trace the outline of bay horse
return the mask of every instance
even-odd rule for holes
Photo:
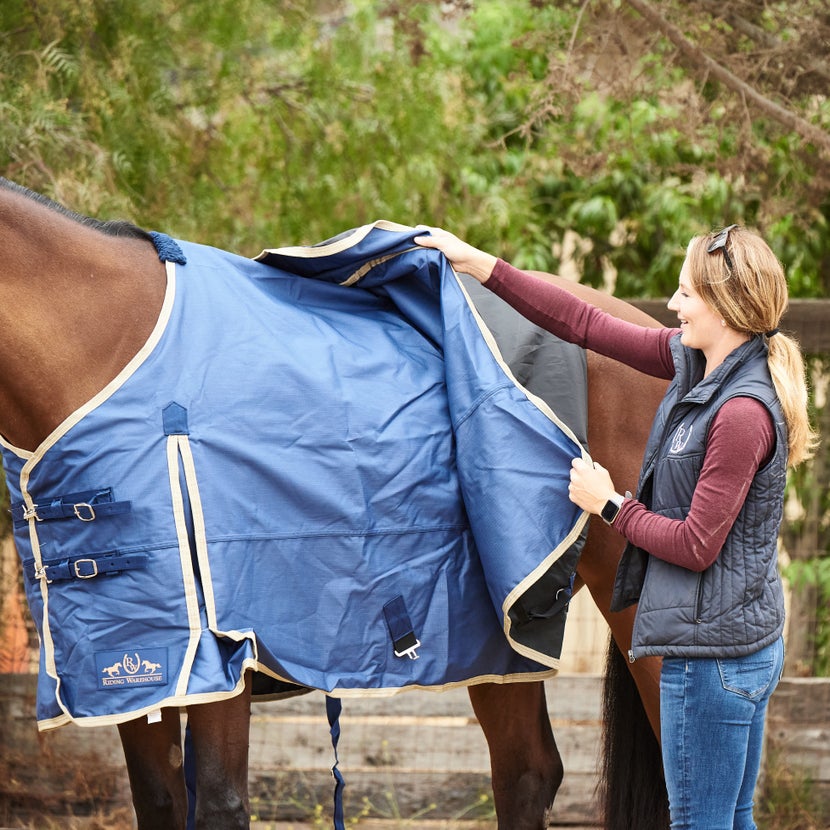
[[[60,423],[109,384],[139,351],[156,325],[165,294],[166,272],[148,233],[126,222],[104,222],[75,213],[5,179],[0,181],[0,433],[10,445],[33,452]],[[608,830],[661,830],[668,825],[659,753],[659,661],[642,659],[626,668],[622,656],[630,646],[634,610],[609,614],[609,599],[623,541],[601,522],[592,522],[578,567],[577,586],[586,586],[610,625],[609,669],[605,694],[605,747],[601,771],[603,819]],[[470,685],[469,699],[489,745],[494,798],[499,830],[537,830],[544,827],[565,771],[548,716],[543,682]],[[186,706],[196,766],[195,826],[201,830],[228,830],[249,827],[247,787],[251,675],[240,694],[223,701]],[[607,359],[588,352],[588,444],[621,487],[634,485],[651,419],[665,385]],[[184,770],[180,711],[165,707],[157,724],[142,718],[119,724],[139,830],[187,827],[188,799]],[[538,274],[563,286],[616,315],[648,325],[660,325],[625,302],[554,276]]]

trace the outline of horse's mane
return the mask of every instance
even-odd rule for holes
[[[128,237],[152,241],[150,234],[145,230],[126,220],[113,220],[103,221],[75,212],[41,194],[29,189],[10,180],[0,177],[0,187],[28,198],[74,221],[113,237]]]

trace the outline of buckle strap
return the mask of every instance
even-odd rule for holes
[[[393,644],[393,649],[396,656],[417,659],[419,656],[416,651],[421,645],[415,634],[403,597],[398,595],[383,606],[383,612]]]
[[[143,553],[111,553],[94,556],[85,556],[48,560],[43,560],[40,568],[34,567],[34,559],[24,563],[24,568],[31,566],[36,579],[45,579],[47,583],[77,579],[88,579],[107,574],[112,575],[126,570],[143,568],[147,566],[149,559],[149,554]]]
[[[126,513],[132,510],[131,501],[114,501],[112,487],[55,497],[45,502],[37,502],[30,507],[20,501],[10,505],[14,526],[23,526],[31,519],[38,521],[50,521],[75,518],[86,523],[103,517]]]

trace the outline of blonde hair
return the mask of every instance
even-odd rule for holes
[[[798,342],[792,337],[777,330],[788,303],[788,289],[783,267],[764,240],[755,233],[735,225],[726,235],[726,246],[711,253],[706,252],[718,233],[693,238],[688,246],[687,258],[692,286],[705,302],[732,328],[742,333],[767,336],[769,370],[788,428],[789,465],[793,467],[812,456],[818,444],[818,438],[809,421],[807,387],[804,361]]]

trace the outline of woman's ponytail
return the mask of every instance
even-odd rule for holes
[[[811,426],[808,415],[808,395],[804,361],[798,343],[788,335],[778,332],[769,338],[769,350],[768,363],[773,383],[786,420],[788,432],[789,456],[788,462],[790,466],[795,466],[813,455],[819,443],[818,436]]]

